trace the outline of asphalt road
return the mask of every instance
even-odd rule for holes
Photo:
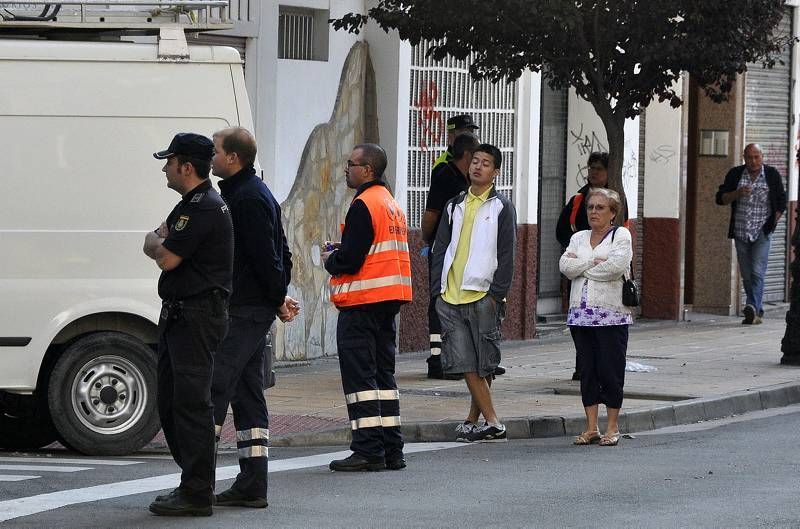
[[[85,458],[64,452],[45,454],[0,454],[0,521],[0,527],[51,528],[272,527],[347,528],[437,528],[441,527],[542,528],[626,527],[659,528],[800,528],[800,461],[797,448],[800,425],[800,405],[731,419],[639,434],[614,448],[572,446],[569,439],[522,440],[499,444],[459,445],[454,444],[414,445],[407,457],[410,466],[405,471],[351,474],[331,473],[326,463],[345,447],[302,449],[271,449],[270,506],[266,509],[217,508],[211,518],[167,518],[152,516],[146,508],[154,495],[177,484],[175,464],[164,454],[140,454],[134,458]],[[237,467],[234,452],[220,457],[218,490],[225,489]],[[9,476],[42,476],[18,481],[3,481]],[[73,460],[56,462],[57,457]]]

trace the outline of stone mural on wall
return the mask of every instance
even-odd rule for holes
[[[338,312],[329,300],[327,281],[329,277],[319,258],[319,245],[326,240],[340,241],[340,226],[343,222],[354,193],[346,187],[344,175],[344,166],[354,145],[367,142],[378,142],[375,76],[366,42],[357,42],[351,49],[343,67],[337,97],[330,120],[315,127],[306,143],[294,184],[282,208],[288,244],[293,255],[293,271],[289,294],[300,301],[302,308],[300,316],[292,324],[281,327],[283,347],[277,347],[278,360],[297,360],[336,354],[336,323]]]

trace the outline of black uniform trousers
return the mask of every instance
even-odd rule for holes
[[[441,325],[436,307],[436,302],[437,296],[432,294],[429,299],[428,314],[428,320],[430,348],[432,356],[441,355],[441,349],[442,345],[441,340]],[[432,248],[428,255],[428,271],[430,276],[432,268]]]
[[[248,306],[230,307],[229,326],[228,331],[215,356],[215,367],[213,381],[214,418],[218,436],[225,421],[229,404],[232,409],[236,434],[240,471],[232,487],[250,498],[266,498],[268,481],[268,458],[269,422],[267,405],[264,393],[266,386],[266,367],[271,364],[266,357],[266,340],[267,334],[276,316],[275,310],[262,307]]]
[[[581,394],[584,407],[592,406],[601,403],[610,408],[618,409],[622,406],[628,336],[628,325],[616,325],[612,326],[569,326],[580,361]]]
[[[213,409],[211,394],[213,363],[213,354],[225,333],[227,322],[226,300],[211,296],[205,296],[163,305],[159,327],[160,332],[157,374],[157,397],[160,420],[171,454],[182,470],[180,489],[199,504],[209,504],[213,498],[215,462],[214,457],[215,447]]]
[[[400,426],[399,394],[395,380],[396,331],[395,318],[397,310],[364,309],[356,308],[341,311],[338,317],[337,332],[337,343],[342,382],[352,430],[351,450],[373,462],[399,459],[403,457],[403,443]]]

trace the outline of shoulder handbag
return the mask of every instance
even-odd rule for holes
[[[638,285],[633,277],[633,263],[632,261],[630,267],[631,273],[631,277],[627,278],[623,274],[622,293],[622,301],[624,306],[631,307],[638,307],[640,304],[640,297]],[[617,228],[616,226],[613,230],[611,243],[613,243],[614,237]]]

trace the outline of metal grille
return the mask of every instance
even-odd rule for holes
[[[557,220],[566,202],[565,192],[567,136],[568,90],[553,90],[543,83],[541,90],[541,100],[539,188],[539,244],[540,252],[538,264],[538,299],[542,301],[546,298],[561,298],[561,277],[558,264],[562,249],[555,236]],[[561,307],[560,301],[556,300],[555,306]]]
[[[764,163],[775,167],[782,174],[784,187],[787,185],[788,166],[790,158],[790,134],[791,50],[787,48],[781,56],[784,64],[776,64],[773,69],[765,69],[759,64],[748,64],[745,87],[745,143],[758,143],[762,147]],[[778,225],[772,237],[764,288],[764,301],[784,301],[786,292],[787,222],[789,215],[784,215]],[[782,34],[791,34],[791,9],[788,9],[777,31]],[[741,296],[743,301],[745,295],[742,289]]]
[[[515,169],[515,135],[516,83],[493,83],[486,81],[475,82],[470,78],[468,69],[472,59],[458,60],[448,57],[439,62],[425,56],[432,43],[423,42],[412,48],[412,58],[410,91],[408,175],[408,220],[411,227],[419,227],[430,183],[430,174],[434,161],[447,147],[446,119],[459,114],[471,114],[480,128],[477,132],[481,142],[493,144],[501,150],[503,157],[501,173],[496,180],[497,190],[512,199]]]
[[[278,34],[279,42],[278,59],[313,60],[314,50],[314,14],[313,10],[280,7]]]
[[[252,15],[251,0],[231,0],[229,3],[229,16],[230,20],[247,21],[253,20]]]

